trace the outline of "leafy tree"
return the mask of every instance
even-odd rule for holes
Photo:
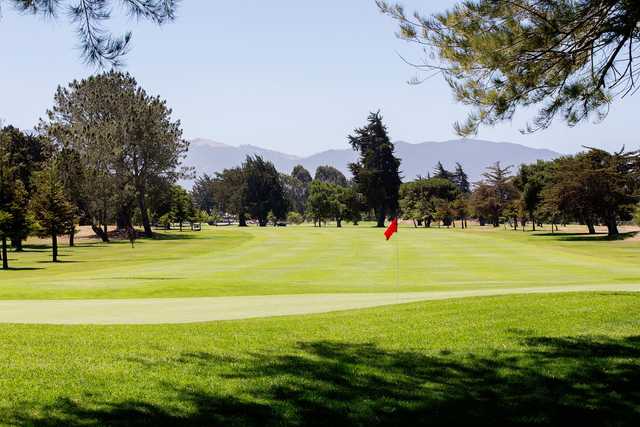
[[[86,214],[87,210],[87,200],[83,190],[83,184],[85,180],[85,173],[83,169],[80,154],[69,148],[63,148],[56,154],[56,166],[58,174],[64,189],[65,196],[74,207],[75,215],[82,221]],[[76,227],[71,227],[69,231],[69,246],[74,246]]]
[[[304,217],[299,213],[294,211],[287,213],[287,222],[290,224],[298,225],[303,223],[304,221]]]
[[[178,185],[172,185],[172,205],[170,214],[170,218],[179,223],[179,228],[181,232],[183,229],[183,223],[190,220],[193,216],[194,212],[192,200],[189,194],[185,189]]]
[[[487,168],[483,174],[484,180],[483,185],[478,186],[476,189],[477,194],[472,199],[475,205],[476,213],[481,216],[490,220],[494,227],[498,227],[504,211],[519,195],[517,190],[513,183],[513,178],[510,173],[512,166],[502,167],[499,161]]]
[[[411,219],[414,221],[414,225],[420,225],[424,223],[424,227],[430,227],[433,220],[446,219],[452,217],[448,205],[445,210],[444,204],[449,204],[458,198],[459,192],[456,186],[451,181],[441,178],[425,178],[402,184],[400,191],[400,203],[404,218]],[[446,210],[448,215],[441,215]]]
[[[312,178],[308,170],[301,165],[296,165],[293,169],[291,175],[293,177],[297,179],[306,186],[310,185]]]
[[[336,186],[338,199],[343,206],[344,204],[344,209],[341,214],[341,219],[349,221],[356,225],[362,220],[362,214],[366,207],[363,195],[357,192],[355,186],[343,187]]]
[[[321,228],[323,221],[325,224],[327,220],[335,215],[336,210],[335,203],[335,187],[331,184],[317,180],[311,182],[309,189],[309,196],[307,200],[307,212],[313,220],[315,226],[317,223]]]
[[[537,163],[529,165],[521,165],[518,174],[514,180],[514,184],[521,194],[522,209],[528,214],[528,218],[532,224],[533,232],[535,229],[537,220],[536,215],[542,204],[542,192],[548,180],[549,162],[539,161]]]
[[[287,210],[287,203],[285,197],[284,190],[278,173],[273,164],[256,155],[255,157],[248,156],[242,166],[245,181],[245,185],[244,189],[245,193],[244,199],[246,203],[247,212],[259,221],[258,222],[261,227],[266,226],[268,219],[268,214],[271,210],[277,218],[285,218]]]
[[[460,194],[455,200],[451,202],[451,208],[453,216],[459,219],[461,223],[461,228],[467,228],[467,219],[469,215],[469,204],[466,195]],[[455,227],[455,221],[454,224]]]
[[[191,197],[196,208],[203,210],[210,216],[216,207],[215,194],[215,179],[205,173],[203,176],[197,178],[194,183],[191,193]]]
[[[543,191],[544,203],[554,210],[582,221],[586,224],[590,233],[595,233],[594,224],[601,220],[607,227],[609,236],[617,236],[619,232],[617,226],[618,221],[631,219],[632,210],[638,199],[637,193],[638,177],[638,153],[617,152],[612,154],[602,150],[592,148],[586,152],[557,159],[550,175],[549,184]]]
[[[292,176],[284,174],[280,174],[280,179],[287,202],[290,209],[303,215],[305,211],[306,200],[308,196],[308,185],[296,178]]]
[[[26,190],[22,182],[17,176],[16,169],[10,162],[9,144],[11,140],[4,133],[0,132],[0,231],[2,262],[2,267],[4,270],[9,269],[7,253],[7,239],[12,239],[21,238],[31,228],[28,222],[27,209],[28,198]]]
[[[347,186],[347,180],[343,173],[334,167],[326,165],[324,166],[318,166],[315,173],[315,180],[345,187]]]
[[[110,19],[112,11],[115,7],[114,3],[118,3],[123,8],[125,13],[138,19],[145,19],[160,25],[174,20],[177,7],[178,0],[126,0],[118,2],[110,0],[85,0],[74,2],[67,0],[4,0],[18,9],[19,11],[48,18],[57,18],[62,10],[76,28],[76,32],[81,43],[83,57],[87,63],[103,66],[110,65],[116,67],[120,65],[121,57],[126,54],[130,47],[131,33],[127,32],[123,36],[115,37],[106,30],[103,23]]]
[[[443,73],[459,101],[475,108],[465,124],[455,126],[461,135],[475,133],[481,124],[489,125],[511,119],[518,109],[539,105],[538,112],[528,130],[547,128],[558,114],[571,126],[594,116],[603,119],[613,98],[634,92],[639,66],[637,61],[640,38],[640,2],[633,0],[487,0],[465,1],[451,10],[429,17],[418,14],[409,18],[401,6],[377,0],[380,9],[400,22],[400,37],[416,43],[427,50],[426,58],[438,58],[418,65],[421,69]]]
[[[87,192],[92,196],[94,222],[105,224],[108,218],[94,218],[99,215],[109,217],[108,213],[129,216],[125,219],[118,218],[118,223],[126,227],[130,225],[130,217],[135,202],[140,212],[145,235],[153,236],[147,210],[149,183],[161,177],[174,181],[186,175],[179,165],[188,148],[188,143],[181,138],[180,121],[171,121],[171,111],[159,97],[149,96],[130,75],[113,71],[70,83],[68,88],[58,88],[53,109],[49,113],[50,122],[43,127],[58,139],[60,145],[80,153],[88,178]],[[98,230],[99,235],[107,234]],[[98,187],[100,193],[94,194]]]
[[[52,156],[52,146],[46,138],[33,134],[24,132],[12,126],[7,126],[0,130],[5,136],[8,142],[8,146],[7,150],[9,162],[14,169],[15,178],[21,181],[26,192],[26,198],[29,199],[35,190],[33,179],[34,174],[42,169],[44,164]],[[13,235],[11,242],[16,251],[22,251],[22,241],[26,239],[30,231],[27,217],[16,212],[14,216],[14,226],[17,231]],[[26,206],[23,212],[26,212]]]
[[[39,225],[39,234],[43,236],[50,236],[52,240],[52,258],[53,262],[58,262],[58,249],[57,236],[61,234],[68,233],[70,228],[74,226],[74,207],[65,197],[63,184],[60,179],[54,163],[52,162],[49,166],[37,175],[37,190],[31,201],[31,208]]]
[[[360,158],[358,162],[349,165],[353,175],[357,191],[363,195],[369,208],[375,211],[378,227],[383,227],[387,215],[394,215],[398,209],[399,190],[401,182],[399,170],[400,160],[394,156],[394,146],[387,134],[387,128],[383,125],[381,116],[378,112],[369,114],[368,123],[365,127],[355,129],[354,134],[349,136],[349,141],[353,149],[360,153]]]
[[[225,169],[222,173],[216,173],[215,184],[215,199],[218,203],[219,211],[223,213],[229,213],[237,215],[239,222],[239,226],[243,227],[247,225],[246,220],[247,209],[246,194],[247,196],[246,185],[245,170],[241,166],[229,169]]]
[[[34,190],[34,186],[33,177],[35,173],[43,169],[46,162],[50,159],[53,152],[53,148],[50,142],[42,136],[31,133],[24,132],[12,126],[7,126],[0,130],[9,141],[8,153],[9,157],[9,162],[14,166],[16,177],[23,182],[25,189],[30,196]]]

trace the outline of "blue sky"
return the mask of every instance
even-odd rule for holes
[[[413,59],[419,59],[417,47],[396,39],[394,22],[379,13],[373,0],[275,0],[270,2],[255,0],[214,1],[210,0],[183,0],[176,23],[159,28],[148,23],[138,24],[120,18],[111,24],[112,29],[133,29],[133,45],[124,69],[132,73],[148,92],[164,97],[182,123],[186,138],[203,137],[233,145],[251,144],[295,154],[306,155],[326,149],[347,147],[346,137],[353,128],[362,125],[369,111],[381,109],[393,139],[414,142],[455,139],[451,123],[465,118],[466,108],[455,102],[447,85],[441,78],[434,78],[416,87],[405,83],[416,73],[398,57],[398,53]],[[63,17],[57,22],[16,14],[5,3],[0,20],[1,59],[0,66],[0,119],[23,128],[31,128],[50,106],[56,86],[94,73],[95,69],[81,62],[73,29]],[[614,150],[624,144],[630,149],[640,148],[640,98],[640,94],[614,104],[606,121],[600,124],[586,123],[571,129],[559,121],[548,130],[531,135],[521,135],[519,131],[528,117],[521,113],[514,122],[482,129],[477,138],[513,142],[565,152],[575,152],[582,144]],[[427,13],[441,11],[456,3],[452,0],[411,0],[402,3],[409,9]]]

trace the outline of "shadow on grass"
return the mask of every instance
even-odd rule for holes
[[[154,232],[152,239],[155,240],[187,240],[196,239],[199,237],[195,233],[188,230],[181,232],[177,230],[172,230],[165,233],[160,233]],[[143,242],[146,240],[151,240],[148,238],[141,238],[139,242]]]
[[[45,268],[41,267],[14,267],[8,266],[10,267],[6,270],[4,270],[0,269],[0,271],[24,271],[41,270]]]
[[[444,351],[430,354],[408,351],[382,349],[376,345],[324,341],[304,342],[286,351],[253,354],[246,360],[235,360],[204,352],[184,353],[172,361],[176,369],[187,366],[197,369],[200,375],[209,375],[208,382],[218,384],[228,381],[241,384],[242,392],[235,395],[218,393],[193,387],[178,389],[163,383],[164,402],[152,402],[141,400],[105,401],[88,394],[82,399],[62,397],[49,406],[17,409],[5,419],[15,423],[40,426],[149,425],[221,425],[317,425],[350,426],[413,425],[640,425],[640,336],[616,339],[596,337],[527,337],[520,332],[523,351],[478,354]],[[157,374],[166,362],[159,361],[152,364],[141,363],[141,369]],[[222,369],[222,373],[212,374],[212,369]]]
[[[606,233],[598,233],[594,234],[584,233],[563,233],[559,232],[555,233],[536,233],[532,236],[536,236],[552,238],[559,241],[608,241],[623,240],[634,237],[639,233],[636,230],[631,232],[627,232],[621,233],[617,236],[610,236]]]

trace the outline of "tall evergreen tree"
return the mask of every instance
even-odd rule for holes
[[[438,161],[434,169],[433,174],[433,178],[439,178],[448,180],[452,181],[453,177],[453,173],[445,169],[441,162],[439,161]]]
[[[470,193],[471,189],[470,183],[468,179],[468,176],[459,162],[456,162],[456,168],[453,173],[452,180],[458,188],[462,194],[466,194]]]
[[[74,226],[74,207],[65,196],[63,185],[59,177],[53,161],[48,167],[38,174],[36,181],[37,189],[31,201],[31,208],[40,227],[39,235],[52,237],[52,262],[58,262],[58,244],[57,239],[58,235],[68,233],[70,228]]]
[[[359,162],[349,164],[356,186],[356,190],[364,196],[368,207],[374,210],[378,227],[383,227],[386,217],[397,213],[398,209],[399,190],[401,182],[399,168],[401,160],[394,156],[394,146],[387,134],[387,130],[382,121],[381,115],[377,112],[369,114],[366,127],[355,129],[354,134],[349,136],[349,141],[353,149],[360,153]]]

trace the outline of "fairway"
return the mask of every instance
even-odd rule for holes
[[[105,299],[211,297],[224,296],[353,293],[440,292],[494,289],[640,284],[640,245],[629,241],[607,241],[580,235],[549,235],[543,232],[534,234],[487,228],[459,229],[416,229],[405,227],[387,243],[378,228],[362,225],[357,227],[317,228],[308,226],[277,228],[207,228],[199,233],[171,231],[154,240],[139,240],[134,248],[124,241],[107,244],[82,239],[76,248],[63,247],[61,253],[62,263],[52,264],[47,246],[27,245],[25,253],[11,254],[13,269],[0,275],[0,299]],[[399,274],[396,278],[396,250],[399,254]]]

